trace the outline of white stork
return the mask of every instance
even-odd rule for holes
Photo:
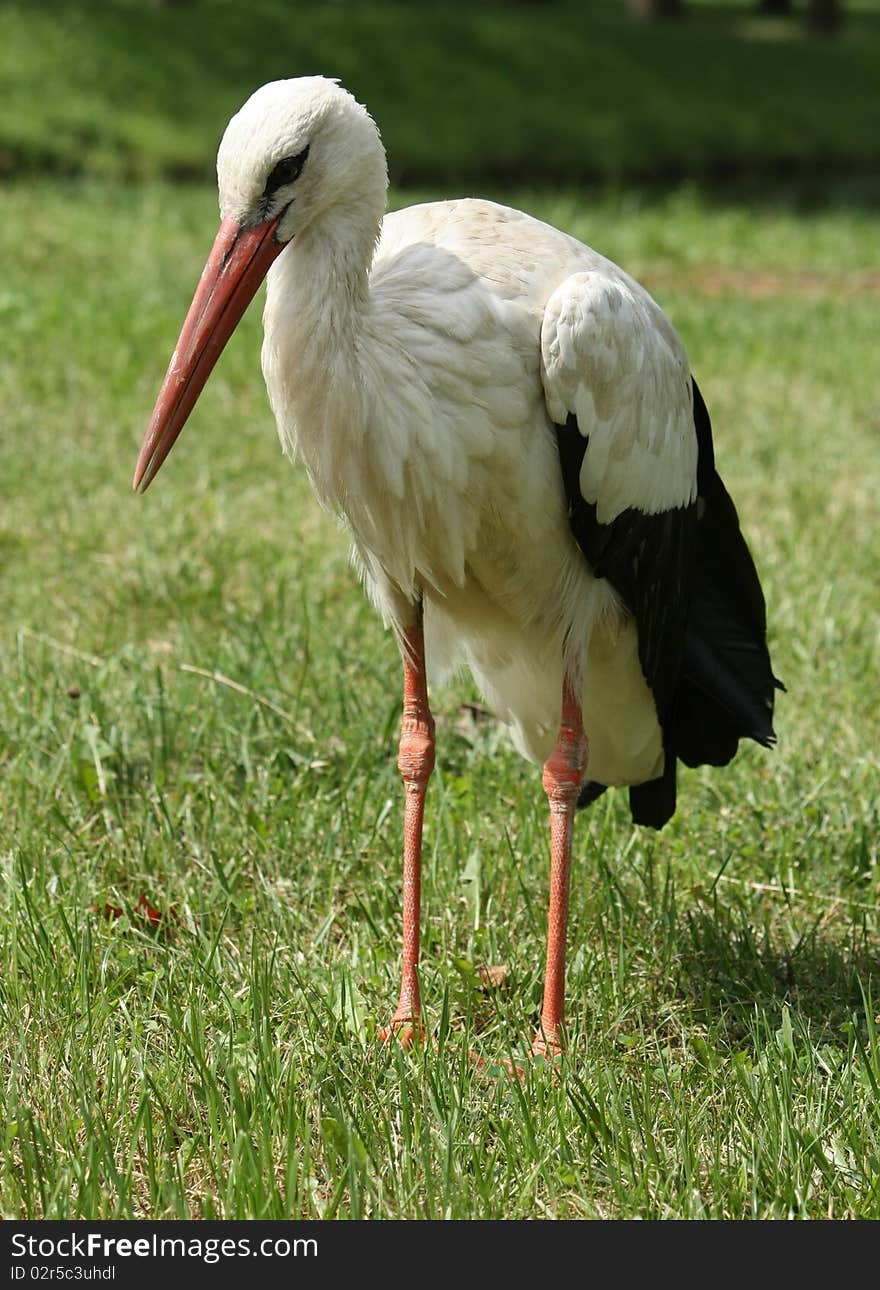
[[[305,466],[320,504],[346,521],[365,586],[402,650],[404,691],[399,767],[405,783],[402,986],[399,1004],[384,1034],[409,1042],[424,1030],[418,978],[421,838],[425,793],[434,762],[434,725],[428,702],[426,662],[434,676],[464,662],[523,754],[542,766],[551,814],[550,910],[543,1009],[533,1051],[555,1055],[562,1043],[570,854],[574,811],[610,786],[628,785],[632,818],[660,828],[674,812],[676,763],[726,765],[743,736],[771,745],[775,679],[767,652],[764,597],[732,503],[715,469],[709,419],[677,332],[647,292],[617,266],[563,232],[514,209],[481,200],[431,202],[386,215],[387,161],[377,128],[366,109],[332,79],[310,77],[270,83],[257,90],[228,124],[217,155],[221,224],[161,389],[137,464],[134,488],[149,486],[182,429],[221,351],[262,281],[267,279],[262,366],[284,451]]]

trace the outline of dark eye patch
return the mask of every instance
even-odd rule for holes
[[[268,177],[265,188],[265,196],[269,197],[279,188],[291,183],[299,177],[309,153],[309,145],[305,149],[295,156],[286,157],[277,162]]]

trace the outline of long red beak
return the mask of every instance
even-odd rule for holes
[[[133,481],[133,489],[143,492],[147,489],[170,451],[190,414],[218,358],[274,260],[284,247],[274,237],[278,218],[247,229],[229,218],[222,221],[167,370],[141,449]]]

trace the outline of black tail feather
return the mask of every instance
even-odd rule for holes
[[[629,791],[629,799],[631,815],[634,823],[656,829],[662,828],[675,813],[677,788],[676,781],[676,757],[667,751],[663,775],[653,780],[631,787]]]
[[[591,780],[587,780],[582,783],[576,805],[576,809],[580,810],[589,806],[603,794],[607,791],[607,786]]]
[[[697,386],[694,382],[695,421],[700,451],[698,540],[686,626],[681,671],[667,731],[667,748],[689,766],[727,764],[734,756],[740,738],[750,738],[767,747],[775,742],[772,720],[775,689],[780,685],[774,677],[766,641],[766,611],[763,593],[752,556],[740,530],[736,509],[714,467],[709,419]]]
[[[659,829],[670,819],[675,810],[676,800],[676,758],[667,754],[663,776],[630,788],[629,799],[632,818],[636,824]],[[595,781],[587,780],[582,784],[577,801],[577,810],[586,808],[607,791],[606,786]]]

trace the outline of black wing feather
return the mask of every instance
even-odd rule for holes
[[[667,755],[661,777],[629,789],[633,821],[659,828],[674,814],[676,798],[675,769],[677,757],[690,766],[728,763],[743,736],[767,745],[773,742],[772,716],[775,681],[767,649],[765,603],[755,567],[739,526],[736,510],[715,469],[710,420],[696,382],[692,382],[698,453],[696,502],[652,515],[628,508],[607,525],[598,522],[596,505],[585,500],[580,492],[580,470],[587,444],[572,414],[556,431],[572,533],[597,577],[607,578],[637,623],[640,666],[653,695]],[[582,805],[598,796],[602,788],[589,780],[581,792]]]

